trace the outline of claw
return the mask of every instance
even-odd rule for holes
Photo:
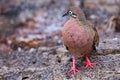
[[[92,68],[94,67],[92,66],[97,64],[97,62],[93,62],[93,64],[89,59],[87,55],[85,55],[85,57],[86,61],[82,63],[86,64],[85,68],[89,67]]]
[[[79,72],[81,71],[75,68],[77,67],[73,67],[67,72],[69,73],[73,71],[74,75],[75,74]]]
[[[75,74],[81,71],[77,69],[75,63],[76,61],[74,55],[72,59],[73,63],[73,67],[67,72],[69,73],[73,72]]]

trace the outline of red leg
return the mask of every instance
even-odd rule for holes
[[[69,73],[73,71],[74,75],[75,74],[78,72],[79,72],[81,71],[77,69],[75,63],[76,61],[74,56],[72,57],[73,67],[67,72]]]
[[[86,61],[82,63],[86,64],[86,65],[85,69],[86,68],[88,67],[93,68],[93,65],[97,64],[97,62],[93,62],[93,64],[88,57],[88,55],[85,55],[85,57]]]

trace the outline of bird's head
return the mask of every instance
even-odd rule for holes
[[[79,7],[76,7],[72,6],[74,7],[69,7],[65,12],[63,16],[63,17],[66,16],[70,16],[70,17],[79,19],[81,21],[86,21],[86,20],[85,16],[83,12]]]
[[[64,16],[68,16],[68,15],[74,18],[77,18],[77,14],[73,11],[75,10],[70,9],[69,10],[68,9],[66,13],[65,11],[65,15],[64,13],[63,18]]]

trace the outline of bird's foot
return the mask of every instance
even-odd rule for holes
[[[75,74],[81,71],[79,70],[75,67],[73,66],[68,72],[68,73],[73,72]]]
[[[68,71],[68,73],[73,72],[75,75],[78,71],[79,72],[81,71],[77,69],[75,63],[76,61],[74,55],[72,58],[73,63],[73,67]]]
[[[93,68],[93,65],[97,64],[97,62],[91,63],[93,62],[86,62],[88,61],[84,62],[84,64],[86,64],[85,68],[89,67],[92,68]]]
[[[86,61],[82,63],[86,64],[86,67],[85,68],[89,67],[92,68],[94,67],[92,66],[97,64],[97,62],[91,62],[86,54],[85,57]]]

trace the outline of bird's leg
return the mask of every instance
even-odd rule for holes
[[[88,55],[85,55],[85,59],[86,61],[82,63],[86,64],[86,65],[85,69],[86,68],[88,67],[93,68],[93,65],[97,64],[97,62],[93,62],[93,64],[88,57]]]
[[[76,61],[75,56],[72,57],[73,67],[67,72],[69,73],[73,71],[74,75],[75,74],[78,72],[79,72],[81,71],[76,68],[76,63],[75,65]]]

